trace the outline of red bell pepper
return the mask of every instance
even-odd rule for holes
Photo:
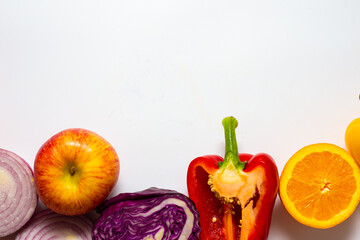
[[[275,162],[269,155],[262,153],[254,155],[248,154],[238,154],[235,131],[238,123],[236,119],[232,117],[228,117],[223,120],[223,124],[225,132],[225,158],[215,155],[210,155],[199,157],[193,160],[188,167],[187,180],[187,184],[189,196],[195,204],[200,214],[200,223],[201,229],[200,240],[262,240],[267,239],[272,215],[273,207],[277,196],[279,181],[278,171]]]

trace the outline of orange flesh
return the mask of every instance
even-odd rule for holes
[[[339,155],[325,151],[323,152],[315,152],[308,155],[295,165],[292,174],[292,176],[287,185],[287,194],[295,206],[299,213],[308,218],[313,218],[317,220],[324,221],[332,218],[348,207],[357,188],[356,184],[356,180],[353,174],[353,170],[350,164]]]

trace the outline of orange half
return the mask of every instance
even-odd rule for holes
[[[285,165],[280,178],[280,187],[279,191],[282,202],[287,211],[299,222],[303,224],[311,227],[324,229],[332,227],[346,220],[355,210],[360,200],[360,169],[353,157],[345,150],[333,144],[320,143],[307,146],[301,149],[293,155]]]

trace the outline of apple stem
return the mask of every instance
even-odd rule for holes
[[[75,170],[76,170],[75,166],[72,166],[70,169],[70,174],[73,175],[75,174]]]

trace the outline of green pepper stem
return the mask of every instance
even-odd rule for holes
[[[238,124],[237,120],[233,117],[227,117],[223,119],[222,123],[224,128],[225,138],[225,152],[224,161],[219,163],[219,168],[226,168],[226,167],[231,161],[237,170],[242,170],[245,168],[246,162],[241,162],[239,158],[235,130],[238,125]]]

